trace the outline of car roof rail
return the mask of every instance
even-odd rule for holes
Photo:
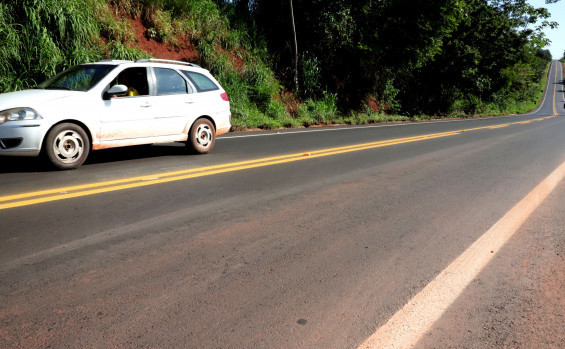
[[[167,63],[184,65],[198,68],[202,68],[199,65],[192,63],[174,60],[161,59],[149,58],[144,58],[134,61],[137,63],[146,63],[150,62],[163,63]]]
[[[102,63],[109,63],[107,62],[114,63],[127,63],[132,61],[123,60],[109,59],[105,59],[97,62],[93,62],[89,64]]]

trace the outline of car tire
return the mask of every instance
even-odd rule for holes
[[[210,152],[214,146],[215,142],[215,130],[214,126],[210,120],[203,118],[199,119],[193,124],[189,133],[189,138],[186,144],[190,151],[199,154],[204,154]]]
[[[89,155],[90,149],[90,142],[88,136],[81,126],[71,123],[62,123],[52,128],[49,132],[44,142],[43,150],[46,160],[53,166],[58,169],[65,170],[75,169],[81,166]]]

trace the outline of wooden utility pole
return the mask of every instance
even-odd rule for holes
[[[292,25],[294,41],[294,75],[295,93],[297,93],[299,89],[298,78],[298,54],[296,29],[295,24],[293,6],[292,0],[289,0],[290,4],[290,8]]]

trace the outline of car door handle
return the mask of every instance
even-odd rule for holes
[[[151,104],[148,103],[140,105],[142,108],[147,108],[153,106]]]
[[[196,102],[192,100],[189,100],[184,103],[189,104],[193,104]]]

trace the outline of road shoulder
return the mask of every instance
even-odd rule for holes
[[[565,347],[565,266],[565,218],[561,212],[565,202],[565,183],[561,183],[549,197],[534,213],[501,251],[497,255],[486,269],[469,285],[465,291],[419,342],[417,348],[477,348],[500,347],[526,348],[543,347]]]

